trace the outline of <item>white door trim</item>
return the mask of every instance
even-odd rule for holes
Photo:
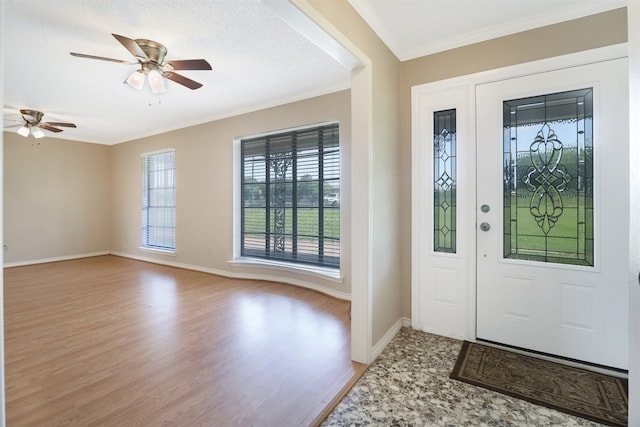
[[[638,273],[640,269],[640,171],[635,167],[640,156],[640,122],[636,120],[630,120],[630,154],[629,158],[631,175],[630,184],[630,221],[631,225],[630,236],[631,245],[629,276],[630,297],[629,306],[630,321],[629,394],[629,402],[640,402],[640,287],[638,281]],[[628,2],[627,10],[630,70],[630,117],[640,117],[640,1],[634,0]],[[628,426],[640,426],[640,404],[629,405],[629,411]]]
[[[423,323],[427,313],[422,302],[434,285],[432,280],[433,274],[423,268],[425,258],[430,256],[424,249],[432,247],[432,235],[426,230],[432,227],[425,210],[424,196],[432,185],[425,183],[427,173],[424,160],[419,157],[424,154],[423,146],[425,141],[432,140],[432,136],[427,134],[426,126],[420,126],[425,117],[432,117],[430,107],[424,100],[441,94],[448,91],[461,91],[467,94],[466,113],[471,117],[459,118],[463,123],[475,123],[475,87],[481,84],[614,59],[627,57],[627,43],[501,68],[412,87],[412,237],[412,277],[411,281],[412,321],[413,328],[439,333]],[[457,331],[441,331],[443,335],[461,339],[476,340],[476,243],[475,239],[476,219],[474,210],[473,215],[458,215],[458,220],[463,229],[468,230],[467,235],[458,234],[458,247],[467,249],[461,259],[466,271],[465,297],[460,303],[467,306],[456,312],[456,316],[464,315],[466,319],[453,319],[453,321],[467,326]],[[474,124],[467,133],[472,140],[473,150],[469,147],[466,152],[459,147],[458,156],[473,156],[473,159],[461,160],[466,170],[460,172],[468,176],[475,176],[476,171],[475,144],[476,137]],[[468,206],[476,206],[476,191],[475,186],[472,191],[457,195],[468,199],[459,201]]]

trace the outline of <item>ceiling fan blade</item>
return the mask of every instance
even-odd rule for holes
[[[75,128],[77,127],[76,125],[72,123],[56,122],[47,122],[42,124],[50,126],[67,127]]]
[[[92,55],[85,54],[79,53],[71,52],[69,53],[73,56],[91,59],[95,59],[100,60],[114,62],[130,65],[137,64],[135,63],[134,63],[122,60],[104,57]]]
[[[191,89],[194,90],[202,87],[202,84],[181,75],[176,73],[171,72],[167,72],[163,74],[164,77]]]
[[[112,33],[112,36],[118,40],[134,57],[144,60],[148,60],[148,56],[134,40],[124,36]]]
[[[62,132],[62,129],[58,129],[49,125],[45,123],[40,123],[42,124],[38,124],[37,127],[53,132]]]
[[[167,64],[169,64],[176,70],[212,70],[212,66],[204,59],[191,59],[189,60],[176,60],[168,61]]]

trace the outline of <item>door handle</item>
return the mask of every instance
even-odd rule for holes
[[[490,229],[491,228],[489,223],[484,222],[480,224],[480,229],[485,232],[489,231]]]

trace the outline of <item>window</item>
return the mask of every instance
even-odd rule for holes
[[[175,150],[170,150],[142,155],[142,248],[174,252],[175,248],[176,185],[175,174]]]
[[[456,253],[456,191],[457,183],[456,160],[457,141],[456,134],[456,109],[434,112],[434,160],[434,252]]]
[[[593,118],[593,88],[575,90],[507,101],[503,102],[504,132],[503,142],[504,152],[504,258],[590,266],[594,265]]]
[[[340,264],[340,176],[339,125],[335,123],[315,127],[288,131],[240,140],[241,166],[241,223],[240,252],[242,256],[338,268]]]

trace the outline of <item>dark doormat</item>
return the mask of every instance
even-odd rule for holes
[[[552,362],[504,350],[464,341],[455,366],[449,378],[458,380],[561,411],[604,424],[615,426],[627,426],[628,414],[628,380]]]

